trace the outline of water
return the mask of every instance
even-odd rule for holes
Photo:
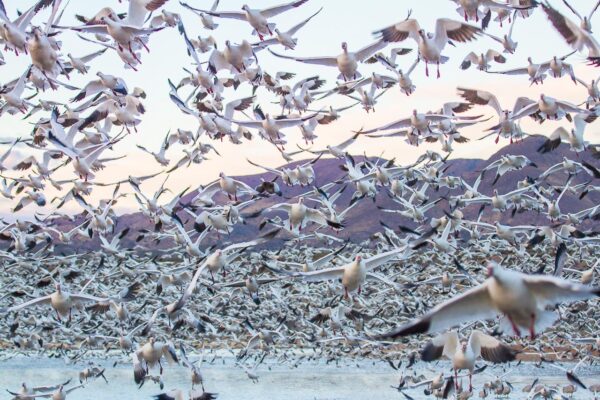
[[[383,363],[362,362],[340,366],[310,363],[302,364],[297,368],[265,362],[258,369],[259,383],[253,383],[241,368],[235,366],[232,360],[224,361],[220,359],[213,364],[203,363],[202,370],[207,391],[218,393],[221,400],[256,400],[260,399],[281,400],[336,400],[374,398],[384,400],[405,398],[390,386],[398,384],[400,373]],[[71,385],[78,381],[78,372],[86,367],[84,362],[77,365],[67,365],[60,359],[31,359],[20,357],[0,362],[0,389],[17,390],[23,380],[31,385],[52,385],[72,377]],[[161,392],[157,385],[149,381],[139,390],[133,382],[133,372],[129,364],[122,364],[112,367],[113,361],[102,360],[97,362],[106,368],[105,374],[108,384],[101,379],[89,382],[85,388],[76,390],[68,395],[68,400],[148,399]],[[520,390],[538,375],[541,383],[564,385],[568,383],[563,372],[552,368],[536,368],[531,364],[523,364],[512,369],[506,378],[515,386],[510,399],[523,399],[528,396]],[[174,365],[165,367],[164,374],[165,390],[180,388],[187,391],[189,387],[189,374],[185,368]],[[489,367],[485,372],[474,377],[474,398],[478,398],[478,393],[484,383],[505,372],[501,367]],[[449,372],[449,364],[429,365],[419,363],[412,370],[431,379],[439,370]],[[599,368],[579,369],[578,374],[585,384],[590,385],[600,383]],[[423,395],[424,386],[405,392],[415,399],[433,398]],[[590,399],[591,394],[580,389],[573,398],[578,399]],[[10,399],[9,394],[0,394],[0,399]]]

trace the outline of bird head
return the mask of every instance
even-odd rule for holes
[[[55,283],[55,288],[58,293],[62,292],[61,291],[61,287],[60,283],[56,282],[58,283]]]
[[[418,32],[419,36],[421,36],[424,40],[426,37],[426,33],[424,29],[420,29]]]
[[[467,351],[467,342],[463,341],[462,343],[461,341],[461,346],[463,353]]]
[[[249,11],[250,8],[249,7],[247,4],[244,4],[241,9],[245,11]]]
[[[342,42],[341,46],[344,52],[347,52],[347,42]]]
[[[362,261],[362,256],[359,254],[357,254],[355,258],[355,260],[358,264],[359,263]]]

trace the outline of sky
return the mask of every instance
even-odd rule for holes
[[[440,108],[444,102],[461,100],[456,93],[457,86],[476,88],[494,92],[504,108],[511,108],[518,96],[525,96],[536,99],[541,93],[578,104],[587,97],[585,88],[574,84],[568,77],[548,79],[544,85],[530,86],[527,76],[490,74],[474,69],[462,71],[458,67],[468,51],[483,52],[490,48],[501,50],[500,44],[485,36],[474,42],[445,47],[444,54],[451,59],[441,67],[441,78],[425,77],[424,64],[418,65],[412,76],[417,92],[407,97],[394,87],[380,97],[374,112],[368,113],[358,106],[344,113],[341,119],[329,125],[319,126],[313,148],[322,149],[325,145],[340,143],[361,128],[370,129],[409,116],[413,109],[423,112]],[[130,88],[141,87],[147,94],[144,104],[147,110],[136,133],[132,133],[107,156],[127,155],[97,174],[96,182],[110,182],[131,175],[143,175],[163,170],[152,158],[135,147],[139,144],[157,152],[165,134],[178,128],[196,131],[197,123],[193,117],[183,115],[170,100],[167,79],[177,82],[187,75],[182,68],[192,68],[192,60],[187,54],[182,38],[174,28],[168,28],[152,35],[149,43],[150,53],[142,53],[142,64],[137,72],[125,69],[118,56],[110,51],[93,61],[90,73],[84,76],[72,74],[69,84],[82,87],[99,71],[122,77]],[[294,52],[275,45],[274,50],[287,55],[308,56],[337,56],[341,51],[341,41],[347,42],[351,52],[375,41],[374,31],[403,20],[410,10],[424,29],[433,32],[436,18],[442,17],[462,20],[453,1],[445,0],[409,1],[372,0],[368,2],[353,0],[311,0],[301,7],[271,19],[280,29],[287,30],[323,7],[322,11],[297,34],[299,42]],[[246,158],[267,166],[276,167],[285,163],[273,146],[255,136],[253,140],[240,145],[212,141],[204,135],[200,140],[216,146],[221,156],[210,153],[208,161],[172,172],[167,185],[175,193],[188,186],[196,187],[214,180],[221,171],[229,175],[241,175],[262,172],[246,162]],[[571,50],[550,24],[542,10],[538,8],[530,18],[517,20],[512,37],[518,42],[517,52],[503,65],[493,65],[492,70],[504,70],[526,66],[528,56],[536,62],[546,62],[554,55],[563,56]],[[257,37],[251,35],[252,28],[244,21],[215,19],[220,25],[216,31],[205,31],[198,17],[171,0],[164,8],[180,13],[189,37],[213,35],[221,48],[227,38],[233,42],[257,41]],[[395,158],[398,164],[410,163],[427,149],[439,151],[439,145],[424,144],[416,148],[403,143],[402,138],[374,139],[360,137],[348,150],[352,153]],[[468,114],[492,116],[490,121],[462,131],[471,141],[463,145],[455,144],[452,158],[487,158],[509,142],[494,143],[494,138],[478,141],[483,129],[495,124],[496,118],[491,107],[476,107]],[[257,53],[262,70],[274,74],[279,70],[298,74],[291,83],[309,76],[318,75],[327,81],[325,88],[334,86],[338,69],[279,59],[264,51]],[[127,10],[127,4],[115,1],[95,2],[70,0],[60,25],[78,25],[74,14],[92,16],[103,6],[110,6],[119,12]],[[33,124],[43,113],[23,122],[21,115],[2,115],[0,139],[29,136]],[[30,61],[27,56],[4,53],[6,65],[0,67],[0,84],[21,76]],[[65,31],[58,36],[63,43],[63,53],[81,57],[99,48],[83,41],[73,32]],[[568,60],[574,67],[577,76],[587,82],[598,77],[600,70],[586,65],[582,54],[573,54]],[[541,125],[526,119],[522,126],[527,133],[548,135],[563,122],[547,122]],[[409,47],[415,50],[397,61],[406,70],[416,59],[416,45],[412,40],[387,46],[385,53],[394,47]],[[278,114],[277,98],[259,88],[257,99],[265,111]],[[61,90],[42,93],[39,98],[68,103],[75,92]],[[315,103],[312,108],[336,107],[351,104],[353,100],[337,96]],[[285,130],[288,143],[286,150],[294,150],[296,144],[305,145],[298,127]],[[4,0],[10,18],[15,18],[17,8],[24,11],[33,1]],[[228,89],[224,98],[231,100],[251,95],[249,87],[245,84],[235,92]],[[219,10],[239,10],[247,0],[221,0]],[[358,68],[364,77],[375,72],[389,74],[382,65],[363,65]],[[133,196],[119,200],[118,211],[127,212],[137,209]],[[27,147],[19,146],[8,162],[9,166],[32,152]],[[570,4],[586,15],[593,3],[588,0],[574,0]],[[598,143],[598,123],[587,126],[586,140]],[[162,177],[144,183],[143,190],[150,196],[162,182]],[[112,189],[95,188],[90,202],[109,197]],[[174,163],[183,156],[181,145],[169,149],[167,156]],[[493,20],[487,32],[499,36],[508,31],[508,24],[501,28]],[[0,214],[10,215],[10,208],[17,203],[4,200],[0,200]],[[282,0],[250,2],[251,7],[267,7],[279,4]],[[67,167],[58,172],[57,178],[68,179],[75,177],[72,169]],[[42,26],[49,16],[47,10],[35,17],[33,24]],[[189,0],[190,6],[209,8],[213,0],[200,1]],[[569,17],[574,18],[559,0],[551,4]],[[71,202],[62,211],[75,212],[80,211],[78,204]],[[59,193],[48,188],[47,195],[50,199]],[[6,171],[7,176],[19,176],[19,171]],[[33,208],[26,208],[21,215],[31,215]],[[309,158],[307,154],[300,154],[297,159]],[[600,24],[596,15],[591,23]],[[223,70],[218,76],[229,76]],[[53,207],[47,207],[44,212],[51,212]],[[209,52],[200,58],[207,59]],[[43,153],[35,151],[39,158]]]

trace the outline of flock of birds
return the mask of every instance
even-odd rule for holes
[[[203,362],[214,363],[222,350],[233,353],[236,363],[254,382],[267,355],[291,367],[314,358],[337,362],[349,357],[383,360],[403,373],[397,389],[406,399],[419,387],[432,396],[466,398],[473,396],[472,375],[488,373],[475,362],[502,363],[534,358],[537,365],[581,359],[577,367],[564,371],[570,384],[562,388],[535,382],[526,389],[529,398],[561,398],[580,390],[590,396],[600,390],[599,385],[587,385],[574,373],[581,364],[597,362],[597,303],[592,299],[600,294],[597,282],[600,204],[570,212],[560,210],[565,197],[582,204],[600,191],[600,147],[584,139],[585,127],[600,115],[598,81],[584,82],[566,60],[572,53],[582,54],[591,68],[600,66],[600,45],[592,34],[592,19],[600,0],[585,15],[563,0],[573,15],[560,13],[551,3],[532,0],[456,0],[458,16],[437,19],[433,33],[423,29],[410,12],[404,20],[375,32],[372,43],[358,50],[343,42],[338,56],[302,57],[293,54],[302,32],[323,9],[308,11],[314,1],[300,0],[262,9],[222,10],[218,0],[209,6],[181,2],[185,16],[167,10],[174,0],[129,0],[127,10],[103,8],[93,15],[76,15],[81,25],[65,26],[60,19],[76,5],[63,0],[40,0],[16,15],[10,15],[0,0],[0,65],[27,58],[29,65],[20,76],[0,87],[0,115],[20,115],[33,126],[31,134],[6,141],[0,161],[1,195],[12,204],[13,219],[1,221],[0,346],[30,355],[37,352],[79,363],[96,349],[115,350],[132,364],[135,384],[156,384],[163,390],[163,362],[183,364],[191,373],[190,387],[163,392],[156,399],[216,399],[217,393],[205,390],[201,361],[191,361],[185,352],[201,350]],[[413,76],[418,65],[440,78],[441,64],[451,63],[444,48],[487,39],[495,48],[467,53],[458,68],[512,75],[526,75],[533,86],[565,76],[582,89],[581,103],[575,104],[543,94],[537,99],[518,97],[511,109],[502,107],[493,92],[458,86],[459,99],[424,113],[417,112],[375,128],[353,131],[344,142],[316,150],[312,145],[320,125],[333,123],[357,107],[371,113],[386,90],[398,90],[410,97],[417,89]],[[123,78],[98,71],[83,88],[69,84],[70,74],[90,75],[108,53],[118,55],[126,69],[142,70],[144,53],[152,51],[149,40],[165,29],[176,29],[190,59],[183,79],[168,79],[169,97],[179,111],[197,121],[195,131],[176,128],[167,134],[157,152],[138,144],[160,171],[146,176],[125,176],[113,182],[102,181],[98,171],[117,159],[121,140],[136,133],[145,113],[143,88],[130,88]],[[461,132],[462,128],[484,124],[487,136],[519,143],[526,135],[520,124],[526,119],[563,121],[537,150],[544,155],[568,145],[571,156],[543,170],[525,155],[506,154],[487,166],[473,183],[449,173],[451,146],[469,141]],[[168,174],[206,161],[224,139],[238,145],[253,140],[264,141],[288,163],[297,155],[308,155],[310,160],[273,169],[248,159],[273,177],[253,187],[222,172],[212,183],[168,196]],[[513,27],[541,12],[574,52],[507,71],[491,70],[519,53]],[[352,156],[346,149],[359,140],[399,136],[412,145],[440,142],[443,154],[427,150],[411,165],[397,165],[394,160]],[[395,207],[380,210],[412,222],[395,228],[386,220],[367,243],[352,243],[340,236],[352,222],[348,213],[358,205],[384,197],[392,200]],[[104,376],[105,369],[89,362],[79,375],[79,384],[69,386],[70,380],[53,386],[8,388],[14,399],[63,398]],[[330,86],[318,76],[301,77],[295,72],[266,72],[257,57],[265,51],[277,57],[339,70],[336,84]],[[219,43],[211,36],[191,36],[183,18],[206,31],[217,30],[221,19],[236,19],[245,38]],[[134,197],[150,228],[123,227],[114,208],[123,197]],[[412,371],[418,346],[421,360],[431,362],[444,356],[452,361],[454,373],[422,378]],[[508,192],[483,194],[479,187],[492,173],[494,187],[500,178],[527,168],[528,176]],[[338,180],[320,181],[314,167],[323,157],[337,159],[342,170]],[[481,388],[480,396],[507,395],[513,388],[506,375],[495,376]],[[60,39],[67,34],[98,47],[93,53],[79,56],[68,53]],[[232,244],[230,234],[249,222],[259,226],[258,235]],[[503,224],[499,216],[532,215],[538,216],[534,225]],[[280,115],[263,112],[257,96],[274,96]],[[299,23],[288,29],[275,24],[276,16],[294,11]],[[61,252],[85,241],[98,244],[90,252]],[[341,109],[322,105],[334,98],[352,99],[352,104]],[[464,114],[476,106],[491,106],[495,116]],[[92,193],[96,187],[113,187],[111,198],[98,199]],[[67,215],[59,209],[72,202],[82,209],[79,215]],[[380,67],[382,73],[361,76],[364,63]],[[398,338],[436,333],[429,343]],[[173,146],[182,146],[184,157],[173,162],[169,155]],[[501,37],[488,33],[489,24],[499,24],[506,33]],[[73,97],[65,102],[52,95],[59,90],[73,91]],[[154,194],[144,189],[145,181],[163,181]],[[49,185],[62,194],[49,201],[44,194]],[[340,201],[345,189],[355,190],[348,205]],[[72,169],[73,179],[57,179],[57,172]],[[289,187],[303,188],[301,196],[287,197]],[[297,144],[289,129],[297,127],[302,135]],[[252,90],[252,97],[235,97],[244,88]],[[34,217],[23,219],[23,209]]]

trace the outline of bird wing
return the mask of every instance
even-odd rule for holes
[[[364,260],[365,266],[367,270],[371,270],[393,259],[400,253],[405,251],[405,247],[400,247],[374,256]]]
[[[455,331],[450,331],[434,337],[430,342],[428,342],[420,353],[422,360],[427,362],[436,360],[443,356],[452,359],[456,351],[459,341],[458,333]]]
[[[410,126],[410,118],[405,118],[401,119],[383,126],[360,132],[362,134],[367,134],[372,133],[383,130],[394,129],[404,128]]]
[[[474,89],[464,88],[459,87],[457,90],[459,91],[459,95],[468,101],[474,104],[483,105],[488,105],[495,109],[495,110],[500,116],[502,113],[502,109],[495,95],[489,92],[481,90]]]
[[[50,304],[51,300],[49,295],[41,297],[40,297],[20,304],[15,306],[10,307],[6,310],[9,312],[14,312],[33,305],[40,304]]]
[[[524,282],[527,287],[536,297],[538,301],[538,307],[544,307],[548,305],[553,305],[563,301],[573,301],[586,299],[600,295],[600,288],[574,283],[564,279],[551,276],[535,275],[528,275],[523,277]]]
[[[270,18],[289,10],[296,8],[302,5],[309,0],[298,0],[292,2],[264,9],[260,11],[262,15],[266,18]]]
[[[578,40],[578,34],[582,29],[575,23],[563,15],[555,9],[548,4],[542,3],[542,7],[548,18],[557,31],[561,34],[568,44],[572,46],[575,45]]]
[[[275,52],[269,49],[267,50],[277,57],[294,60],[300,62],[311,64],[314,64],[334,67],[338,65],[337,62],[337,57],[295,57],[282,55]]]
[[[488,285],[485,281],[484,283],[465,292],[437,306],[423,316],[387,333],[376,336],[377,339],[392,338],[406,336],[415,334],[435,332],[445,329],[462,322],[485,319],[495,316],[497,312],[493,305],[488,292]]]
[[[375,35],[379,36],[386,42],[398,42],[403,41],[409,37],[409,36],[416,41],[419,39],[418,33],[421,28],[417,20],[415,19],[408,19],[401,22],[383,29],[375,32]]]
[[[362,48],[356,52],[355,51],[355,56],[358,61],[363,61],[374,53],[384,48],[387,44],[384,40],[379,40]]]
[[[322,11],[323,7],[321,7],[318,11],[303,21],[293,27],[286,32],[291,36],[295,35],[297,31],[301,29],[303,27],[314,17]]]
[[[484,360],[496,363],[502,363],[515,360],[517,352],[507,345],[501,342],[495,338],[477,330],[473,330],[469,339],[469,346],[474,352],[476,358],[480,355]]]
[[[441,18],[436,21],[435,40],[435,44],[441,50],[449,40],[465,43],[474,40],[476,36],[481,34],[482,30],[480,28],[461,22],[445,18]]]
[[[344,249],[347,245],[347,243],[339,249],[335,251],[325,255],[316,260],[312,261],[312,265],[315,269],[319,269],[328,263]]]
[[[306,272],[307,273],[302,272],[294,273],[293,276],[300,277],[302,280],[312,282],[339,279],[343,276],[344,270],[344,266],[339,267],[334,267],[316,271]]]

